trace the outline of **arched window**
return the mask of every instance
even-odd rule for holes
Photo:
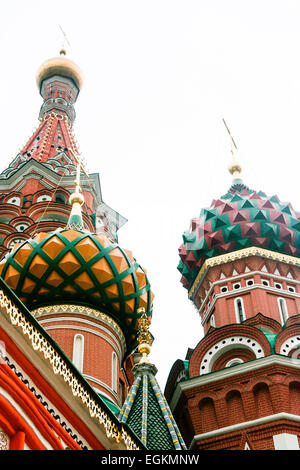
[[[60,194],[56,194],[58,195],[55,195],[55,202],[59,203],[64,204],[66,203],[66,199],[65,199],[64,195]]]
[[[257,418],[264,416],[270,415],[274,413],[272,403],[271,397],[268,385],[264,383],[257,383],[253,389],[254,398],[256,409],[257,414]]]
[[[245,416],[243,403],[242,398],[240,392],[236,390],[233,390],[227,394],[226,398],[227,408],[227,412],[229,420],[229,424],[231,425],[239,423],[245,421]]]
[[[282,325],[285,324],[288,318],[288,312],[285,299],[281,298],[278,298],[277,301],[278,301],[278,305],[279,309],[280,317]]]
[[[208,397],[207,398],[203,398],[199,404],[200,414],[200,420],[201,432],[205,432],[210,431],[217,428],[217,418],[213,399]]]
[[[80,372],[83,372],[83,368],[84,348],[84,339],[83,335],[79,334],[74,335],[73,352],[73,362]]]
[[[213,313],[210,318],[210,326],[215,327],[215,318]]]
[[[289,385],[289,402],[290,406],[289,411],[290,413],[298,415],[299,414],[300,398],[300,383],[298,382],[291,382]]]
[[[242,298],[236,298],[234,302],[235,306],[236,319],[238,323],[242,323],[246,318],[244,307],[243,300]]]
[[[117,392],[117,380],[118,376],[117,369],[117,356],[115,352],[113,352],[112,355],[112,388],[114,392]]]
[[[123,401],[124,389],[124,384],[122,380],[119,380],[119,402],[122,403],[123,403],[124,399]]]

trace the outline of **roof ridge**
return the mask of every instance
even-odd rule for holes
[[[177,450],[186,450],[186,446],[167,402],[163,394],[155,376],[157,371],[155,365],[148,362],[140,362],[134,366],[133,371],[135,378],[128,395],[119,414],[120,423],[127,423],[139,437],[141,441],[149,450],[156,449],[153,439],[153,415],[161,416],[161,420],[165,425],[160,431],[160,436],[155,434],[155,440],[163,439],[165,448]],[[140,412],[138,418],[135,412],[136,407],[140,407]]]

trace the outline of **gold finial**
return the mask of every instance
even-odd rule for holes
[[[37,85],[40,91],[42,81],[52,77],[56,75],[60,75],[67,78],[71,78],[74,82],[79,91],[82,89],[83,83],[83,73],[79,67],[73,61],[66,57],[66,44],[71,47],[67,37],[60,25],[58,25],[63,35],[62,45],[59,52],[59,56],[54,57],[49,59],[42,63],[37,72],[36,79]]]
[[[232,160],[228,166],[229,173],[233,176],[233,180],[234,179],[238,178],[242,171],[242,168],[240,163],[236,160],[235,155],[235,150],[237,150],[237,147],[235,142],[227,125],[224,119],[223,118],[223,122],[228,132],[230,139],[231,148]]]
[[[84,202],[84,198],[81,192],[80,181],[80,176],[81,162],[80,157],[77,156],[76,163],[77,163],[76,167],[75,190],[70,196],[69,201],[72,206],[67,226],[68,228],[78,230],[84,230],[84,225],[82,217],[82,212],[81,207]]]
[[[80,155],[74,153],[74,151],[70,148],[69,150],[73,156],[76,163],[76,177],[74,183],[75,181],[75,192],[71,195],[69,200],[70,204],[74,204],[76,202],[80,203],[81,206],[84,202],[84,198],[81,192],[80,179],[80,174],[81,170],[83,171],[86,176],[88,176],[83,166],[82,157],[81,159]]]
[[[78,203],[82,206],[84,202],[84,198],[81,192],[80,181],[80,171],[82,167],[82,163],[81,159],[79,155],[75,155],[71,148],[70,150],[76,162],[76,177],[74,182],[75,184],[75,189],[74,193],[71,194],[69,201],[71,205],[75,204],[76,202]]]
[[[149,333],[149,328],[151,323],[151,319],[146,313],[144,308],[139,308],[138,313],[142,312],[142,316],[138,319],[137,324],[139,331],[137,340],[139,344],[138,348],[138,352],[142,354],[142,358],[141,358],[140,362],[149,362],[148,357],[146,357],[150,354],[152,342],[152,336],[150,332]]]
[[[64,44],[69,43],[67,44],[71,47],[65,32],[64,31],[60,25],[59,26],[59,27],[63,35],[63,39],[62,46],[60,50],[60,55],[66,55],[66,45]]]

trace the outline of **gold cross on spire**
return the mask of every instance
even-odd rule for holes
[[[63,35],[62,47],[61,47],[60,51],[60,55],[66,55],[66,43],[71,47],[68,39],[65,32],[64,31],[60,25],[58,25]]]
[[[88,176],[83,166],[82,158],[78,155],[74,153],[72,149],[69,149],[71,152],[75,160],[76,168],[76,175],[74,183],[75,183],[75,192],[71,195],[70,199],[70,203],[78,202],[82,205],[84,201],[83,194],[82,196],[80,182],[80,177],[81,169],[87,177],[89,177]]]

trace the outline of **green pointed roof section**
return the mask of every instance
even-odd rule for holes
[[[84,229],[83,221],[81,215],[71,214],[69,219],[68,222],[67,227],[70,229],[76,230],[83,231]]]
[[[82,204],[84,200],[81,194],[79,193],[73,193],[70,198],[70,202],[72,205],[72,207],[67,226],[67,228],[75,230],[83,231],[84,229],[84,225],[82,217],[81,204]]]
[[[152,450],[186,450],[186,447],[173,416],[168,404],[163,394],[155,377],[157,370],[155,365],[145,362],[141,362],[132,369],[135,377],[132,387],[120,412],[119,419],[121,423],[126,423],[140,439],[147,449]]]

